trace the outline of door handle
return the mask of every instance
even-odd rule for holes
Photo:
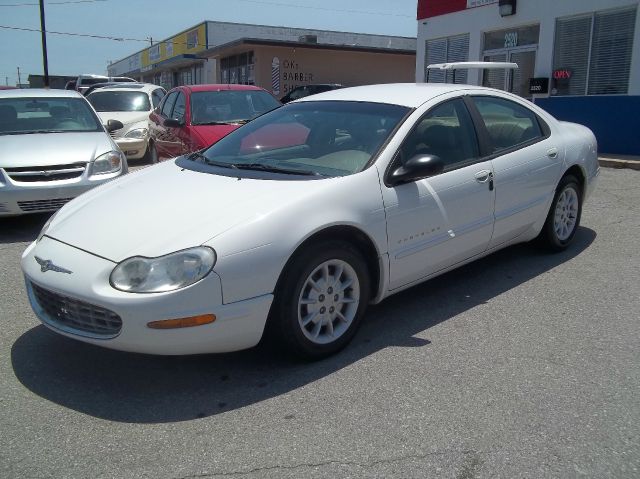
[[[547,156],[552,159],[556,159],[558,155],[558,149],[556,148],[552,148],[547,151]]]
[[[493,180],[494,176],[492,171],[488,170],[481,170],[474,175],[477,182],[482,183],[489,183],[489,190],[493,192],[494,186],[494,182]]]
[[[484,183],[487,182],[492,174],[491,171],[487,170],[483,170],[478,172],[474,175],[476,180],[480,183]]]

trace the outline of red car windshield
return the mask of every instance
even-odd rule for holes
[[[224,90],[220,91],[213,91],[195,92],[191,94],[191,125],[206,125],[223,124],[244,122],[280,106],[279,102],[267,92],[259,90]]]

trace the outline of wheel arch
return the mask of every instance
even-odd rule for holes
[[[574,164],[566,170],[562,177],[563,178],[569,175],[574,176],[578,180],[580,188],[580,192],[581,196],[584,196],[586,179],[586,174],[582,167],[578,164]]]
[[[284,275],[293,261],[300,252],[328,240],[337,241],[335,240],[343,241],[352,245],[361,253],[365,261],[370,277],[371,299],[376,298],[382,286],[381,281],[383,274],[379,260],[380,255],[375,243],[371,237],[361,229],[351,225],[333,225],[322,229],[311,234],[300,243],[289,257],[281,271],[276,284],[276,292],[280,286]]]

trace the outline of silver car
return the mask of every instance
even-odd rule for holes
[[[105,129],[93,108],[82,95],[73,90],[9,90],[0,92],[0,217],[56,210],[73,198],[98,185],[125,174],[128,170],[126,158],[106,131],[123,127],[120,121],[109,120]]]

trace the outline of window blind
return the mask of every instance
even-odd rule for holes
[[[628,88],[636,13],[636,8],[622,11],[595,13],[588,88],[588,95],[607,94],[627,94]]]

